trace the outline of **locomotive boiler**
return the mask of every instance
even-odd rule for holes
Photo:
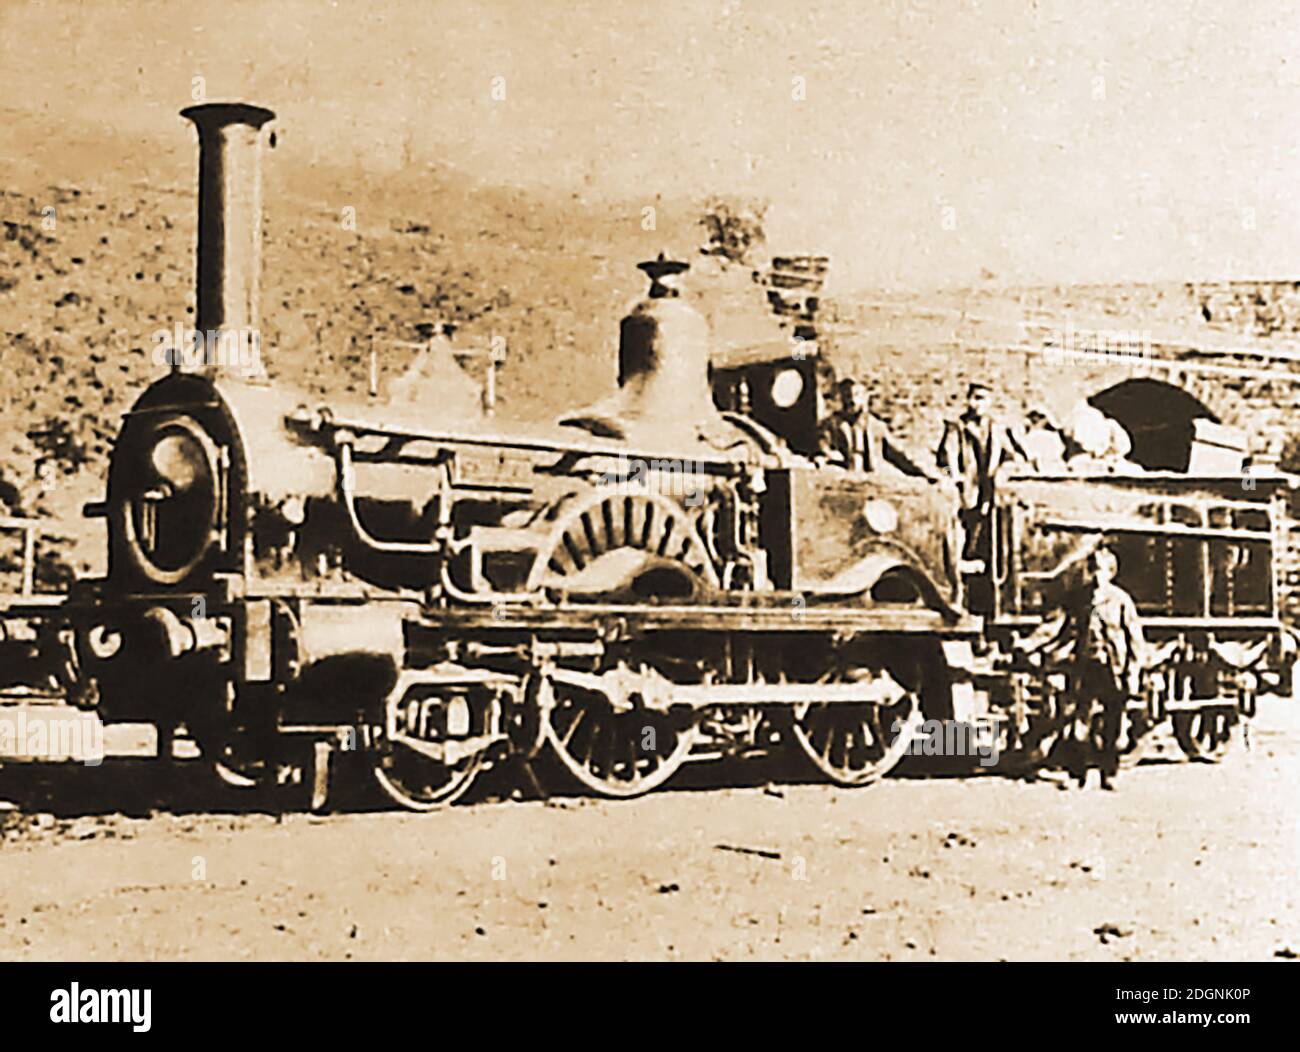
[[[1021,481],[1000,490],[992,581],[998,606],[977,616],[967,609],[955,553],[956,495],[941,484],[830,468],[816,460],[817,363],[786,351],[723,361],[712,353],[708,326],[677,289],[685,265],[662,257],[642,265],[651,287],[620,323],[616,393],[544,427],[444,421],[435,402],[313,398],[268,378],[257,357],[229,352],[257,334],[261,215],[260,165],[273,114],[254,105],[214,104],[186,109],[200,140],[196,323],[203,353],[183,356],[127,411],[111,457],[105,501],[89,510],[106,518],[110,559],[104,578],[78,582],[63,611],[76,639],[79,702],[106,720],[156,724],[164,756],[175,733],[188,734],[217,775],[237,786],[303,785],[322,807],[335,773],[361,771],[401,806],[425,811],[460,798],[484,770],[505,764],[606,796],[631,797],[663,785],[685,762],[787,753],[838,785],[867,785],[896,766],[926,719],[984,721],[1009,744],[1051,726],[1053,673],[1024,663],[1017,642],[1047,617],[1062,567],[1085,537],[1117,536],[1165,563],[1166,591],[1140,599],[1161,635],[1166,672],[1151,678],[1151,719],[1176,711],[1192,746],[1218,738],[1187,721],[1248,712],[1246,675],[1274,652],[1279,627],[1271,565],[1273,512],[1268,500],[1225,500],[1223,486],[1181,479]],[[1226,578],[1197,561],[1230,549],[1236,562]],[[1199,600],[1187,599],[1192,559],[1201,570]]]

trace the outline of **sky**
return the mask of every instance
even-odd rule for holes
[[[778,251],[828,253],[836,286],[953,285],[989,277],[1012,283],[1300,276],[1300,6],[1282,2],[1054,0],[658,0],[456,0],[168,0],[0,0],[0,108],[41,114],[53,132],[95,122],[143,137],[176,137],[176,110],[190,103],[197,76],[209,100],[253,100],[278,111],[281,147],[306,164],[319,158],[380,172],[432,162],[450,164],[486,181],[654,203],[658,194],[736,194],[769,200],[768,237]]]

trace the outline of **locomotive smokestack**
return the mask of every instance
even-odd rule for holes
[[[266,124],[276,116],[269,109],[240,103],[215,103],[186,108],[180,114],[195,124],[200,144],[199,175],[196,327],[204,337],[204,364],[208,373],[234,371],[261,373],[258,335],[261,243],[261,158]],[[208,333],[220,332],[219,345],[214,347]]]

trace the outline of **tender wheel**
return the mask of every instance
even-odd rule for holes
[[[396,742],[386,746],[380,758],[374,763],[373,772],[377,783],[388,798],[403,807],[416,812],[429,812],[454,803],[469,790],[483,766],[483,756],[480,752],[456,764],[446,764],[428,757],[406,743]]]
[[[1065,727],[1064,688],[1050,676],[1043,677],[1033,676],[1024,683],[1030,711],[1025,724],[1019,731],[1014,751],[1008,754],[1004,762],[1005,769],[1017,774],[1026,773],[1031,774],[1041,768],[1053,766],[1057,761],[1063,739],[1062,734]]]
[[[1069,767],[1071,760],[1065,749],[1073,739],[1073,732],[1068,733],[1069,705],[1068,685],[1048,679],[1030,681],[1029,689],[1033,692],[1034,711],[1021,735],[1016,753],[1008,760],[1007,769],[1016,774],[1031,773],[1043,769]],[[1143,741],[1154,727],[1145,711],[1128,709],[1124,717],[1124,746],[1120,753],[1120,764],[1126,769],[1136,766],[1143,757]]]
[[[1173,730],[1178,743],[1189,758],[1204,762],[1218,762],[1226,755],[1231,746],[1233,729],[1238,723],[1237,713],[1230,707],[1217,706],[1172,714]]]
[[[898,700],[889,704],[845,703],[804,705],[796,707],[792,729],[793,738],[816,769],[835,784],[852,787],[867,785],[885,775],[903,759],[921,726],[921,705],[918,693],[903,686],[882,668],[870,675]]]
[[[542,686],[546,716],[544,735],[550,752],[564,770],[584,788],[599,795],[615,798],[631,798],[651,791],[665,784],[686,760],[694,739],[694,727],[669,714],[644,707],[635,687],[624,688],[615,677],[599,677],[610,682],[608,687],[587,687],[560,680]]]

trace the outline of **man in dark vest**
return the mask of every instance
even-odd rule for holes
[[[886,462],[907,475],[935,480],[935,474],[915,462],[895,439],[885,422],[870,412],[870,400],[867,388],[861,381],[849,378],[840,382],[838,389],[841,405],[822,425],[821,448],[826,459],[855,472],[879,471]]]
[[[992,388],[987,384],[976,382],[968,385],[966,409],[958,419],[947,421],[935,457],[937,465],[955,480],[968,523],[966,545],[969,553],[965,558],[983,558],[975,552],[984,548],[985,523],[992,510],[993,481],[1002,464],[1018,459],[1034,467],[1034,462],[1015,429],[992,415]]]

